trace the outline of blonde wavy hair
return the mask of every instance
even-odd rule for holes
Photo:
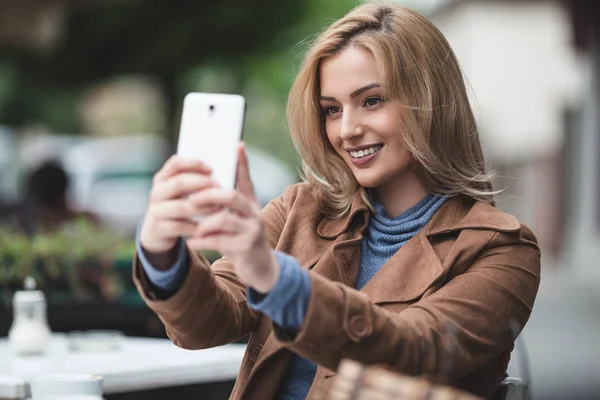
[[[369,204],[366,190],[359,185],[348,166],[329,143],[325,130],[324,115],[319,103],[320,91],[319,72],[321,61],[338,53],[350,45],[359,46],[371,52],[376,60],[386,101],[398,102],[404,111],[401,137],[426,185],[434,193],[451,196],[460,194],[493,204],[494,193],[491,183],[492,174],[487,172],[474,117],[469,102],[460,67],[450,46],[439,30],[427,19],[415,12],[401,6],[381,3],[370,3],[358,7],[331,25],[314,40],[304,59],[302,66],[290,91],[287,108],[288,124],[293,142],[302,159],[304,180],[310,183],[324,212],[331,217],[341,216],[349,210],[353,194],[360,189],[364,200]]]

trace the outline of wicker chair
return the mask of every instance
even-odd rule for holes
[[[329,400],[451,400],[482,400],[477,396],[448,387],[434,384],[424,379],[404,376],[377,366],[365,366],[352,360],[342,360],[329,395]]]

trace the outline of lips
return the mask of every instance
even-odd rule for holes
[[[367,146],[359,148],[347,150],[351,157],[356,159],[364,157],[375,153],[381,149],[383,145],[370,145],[372,146]]]
[[[358,147],[346,150],[350,156],[351,163],[357,166],[362,166],[369,163],[377,157],[381,151],[384,145],[377,144],[375,145],[371,145]]]

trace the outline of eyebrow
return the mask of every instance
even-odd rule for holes
[[[379,88],[382,86],[378,83],[371,83],[356,90],[351,93],[350,96],[351,98],[355,98],[365,92],[374,88]],[[335,101],[337,100],[333,97],[324,96],[320,96],[320,100],[329,101]]]

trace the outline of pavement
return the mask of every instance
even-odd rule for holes
[[[529,360],[530,375],[518,358],[524,354],[517,349],[514,353],[509,370],[511,376],[531,377],[531,400],[576,399],[600,399],[600,280],[574,279],[573,274],[564,269],[544,271],[541,284],[532,315],[521,336],[525,345],[525,353]]]

